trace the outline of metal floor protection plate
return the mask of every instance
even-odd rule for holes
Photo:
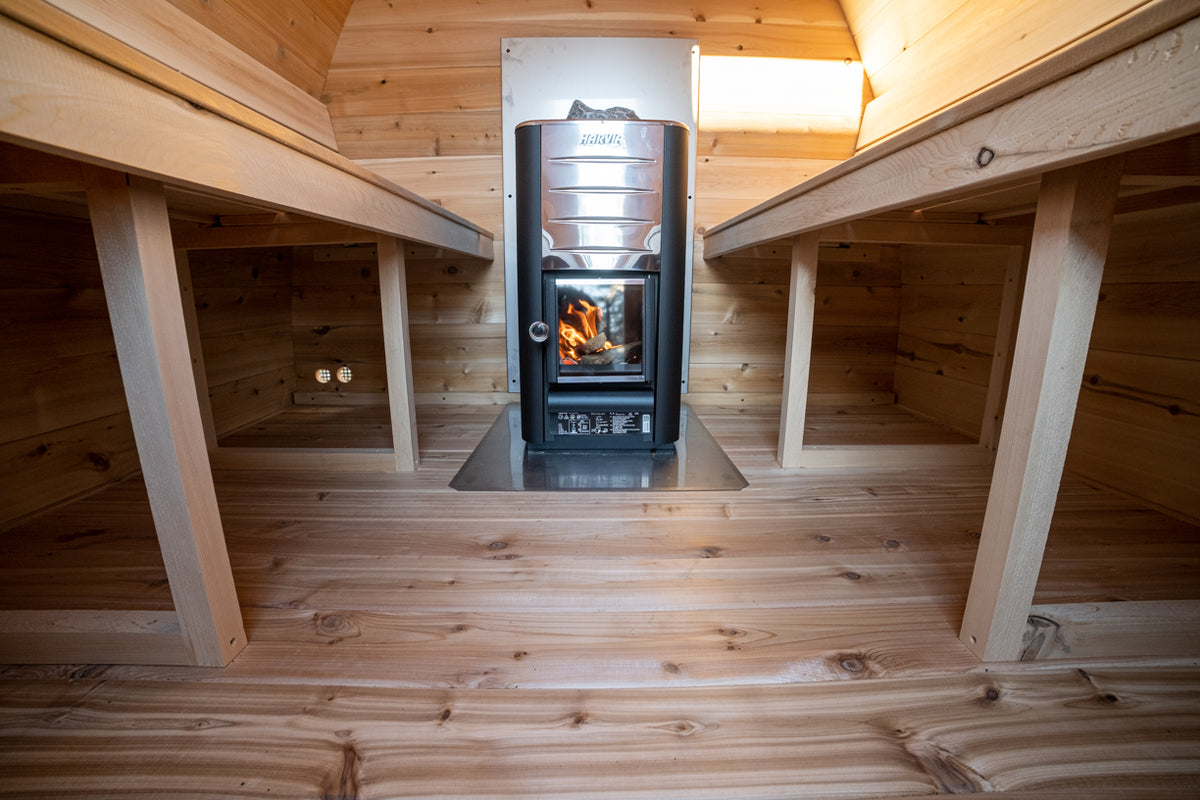
[[[451,488],[461,491],[589,491],[740,490],[749,484],[686,403],[681,409],[680,438],[672,451],[535,451],[528,449],[521,437],[520,406],[508,404],[450,483]]]

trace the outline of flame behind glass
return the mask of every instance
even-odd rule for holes
[[[599,377],[615,380],[641,380],[643,372],[643,317],[645,282],[643,278],[622,279],[555,279],[558,340],[558,369],[560,381],[583,380]]]

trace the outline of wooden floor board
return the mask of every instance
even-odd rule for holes
[[[1084,673],[1077,670],[794,685],[644,689],[404,690],[335,684],[275,685],[93,680],[0,682],[0,767],[7,778],[0,793],[26,797],[135,796],[569,798],[734,797],[739,798],[850,797],[1073,788],[1152,790],[1189,788],[1200,766],[1194,744],[1200,733],[1200,704],[1193,669],[1111,669]],[[44,775],[89,775],[88,790]],[[1062,736],[1066,730],[1087,731],[1087,736]]]
[[[1186,797],[1200,784],[1200,657],[1071,660],[983,665],[956,639],[991,479],[990,467],[780,470],[773,461],[779,409],[703,407],[697,412],[751,484],[740,492],[454,492],[447,483],[499,412],[498,406],[420,408],[421,468],[414,474],[217,470],[218,500],[250,643],[227,669],[85,664],[0,667],[0,797],[699,798],[913,797],[982,791],[1020,798],[1132,796]],[[133,478],[0,533],[0,608],[170,608],[143,482]],[[1070,475],[1061,489],[1036,602],[1196,599],[1200,594],[1200,530]],[[916,434],[907,417],[869,409],[822,417],[828,434],[878,423],[899,438]],[[311,436],[337,437],[336,425]]]

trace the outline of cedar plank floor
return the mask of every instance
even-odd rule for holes
[[[494,407],[421,407],[418,415],[423,460],[416,475],[229,471],[216,473],[219,502],[251,644],[225,670],[93,665],[0,667],[0,797],[674,798],[910,797],[986,791],[1021,797],[1098,796],[1191,797],[1200,787],[1200,671],[1197,660],[1144,659],[980,665],[956,638],[991,477],[989,468],[783,471],[773,464],[778,409],[696,409],[751,484],[740,492],[456,493],[446,485],[497,413]],[[141,480],[130,480],[0,534],[1,607],[170,608]],[[1060,497],[1036,602],[1196,598],[1200,592],[1200,530],[1067,475]],[[912,443],[955,439],[889,409],[813,415],[814,435]],[[302,437],[365,447],[375,433],[354,430],[361,413],[307,432],[291,428],[305,411],[240,435]]]

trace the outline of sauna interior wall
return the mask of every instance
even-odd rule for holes
[[[386,385],[376,254],[373,244],[192,252],[203,349],[228,360],[233,344],[244,343],[245,360],[262,359],[261,371],[242,379],[247,404],[241,414],[222,408],[220,418],[243,424],[271,413],[291,390],[298,403],[341,402],[331,395],[375,395],[382,404]],[[406,267],[414,388],[419,403],[507,403],[515,400],[507,390],[503,270],[501,263],[456,257],[425,247],[406,247]],[[784,244],[710,262],[697,257],[694,279],[690,402],[741,405],[778,405],[781,395],[791,249]],[[891,403],[900,305],[900,250],[892,245],[823,246],[820,260],[812,392],[830,403]],[[350,365],[354,378],[349,385],[316,383],[316,369]],[[209,367],[210,392],[216,405],[225,378]],[[235,319],[238,332],[225,330]]]
[[[1067,468],[1194,521],[1200,520],[1200,353],[1200,226],[1196,225],[1200,205],[1193,204],[1119,215],[1113,230],[1067,462]]]
[[[86,220],[53,217],[0,209],[0,359],[9,373],[0,404],[0,527],[137,471],[139,467],[91,226]]]
[[[328,67],[345,19],[353,0],[225,0],[215,3],[204,0],[167,0],[171,5],[185,13],[313,97],[320,97]]]
[[[902,298],[895,372],[897,404],[967,435],[978,438],[982,424],[1009,256],[1006,248],[935,245],[905,245],[900,247]]]
[[[296,384],[292,340],[292,253],[290,248],[253,248],[230,251],[192,251],[187,255],[196,305],[196,316],[207,377],[214,427],[217,437],[290,407]]]
[[[1195,222],[1198,206],[1192,204],[1120,214],[1115,219],[1067,461],[1067,469],[1192,521],[1200,519],[1200,402],[1200,234]],[[1004,275],[1004,254],[988,248],[905,246],[901,248],[903,295],[895,378],[898,404],[970,435],[979,434]]]
[[[295,247],[292,251],[293,275],[289,325],[294,358],[292,366],[296,389],[301,400],[318,401],[332,394],[366,393],[385,398],[386,379],[376,251],[374,246]],[[350,367],[352,379],[347,385],[334,380],[322,384],[316,379],[317,369],[327,369],[334,373],[342,366]]]
[[[0,355],[11,368],[12,391],[4,394],[0,448],[0,528],[140,470],[91,228],[88,220],[4,209],[0,213]],[[289,407],[296,382],[291,339],[291,251],[286,249],[192,252],[189,261],[215,427],[219,435]]]
[[[1067,0],[1030,0],[1018,3],[1002,3],[993,0],[840,0],[848,25],[859,48],[874,98],[864,115],[857,145],[861,149],[881,140],[917,120],[932,115],[983,88],[1015,74],[1052,52],[1069,46],[1145,3],[1141,0],[1094,0],[1084,3]]]
[[[323,92],[341,153],[497,233],[503,230],[501,147],[501,72],[499,42],[502,37],[620,36],[695,38],[703,55],[801,57],[839,61],[859,58],[837,0],[808,0],[769,8],[738,0],[702,11],[681,0],[666,0],[652,6],[453,0],[436,3],[355,3],[347,16]],[[706,265],[697,254],[690,389],[692,402],[778,403],[781,389],[788,259],[786,248],[773,254],[762,252],[735,265]],[[413,321],[414,383],[419,402],[510,402],[504,359],[503,267],[500,262],[484,267],[460,260],[429,268],[411,254],[408,262],[409,302]],[[702,231],[852,155],[857,128],[805,118],[791,130],[749,115],[736,130],[705,125],[702,107],[698,145],[696,225]],[[890,391],[890,374],[868,378],[861,373],[841,377],[858,392]],[[876,257],[860,250],[862,264]]]

